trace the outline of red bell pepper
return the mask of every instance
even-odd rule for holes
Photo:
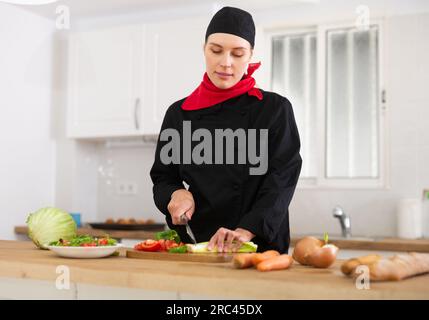
[[[138,244],[134,247],[136,250],[153,252],[158,251],[161,249],[161,245],[158,241],[150,239],[148,239]]]

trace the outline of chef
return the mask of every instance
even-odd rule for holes
[[[255,45],[255,26],[251,14],[238,8],[224,6],[212,18],[207,28],[203,50],[205,59],[206,71],[200,84],[190,95],[172,104],[166,111],[156,149],[155,158],[150,174],[153,184],[154,203],[164,215],[169,228],[177,230],[183,242],[192,242],[185,229],[186,220],[198,242],[209,241],[208,248],[224,252],[237,250],[243,242],[252,241],[258,245],[258,251],[273,249],[287,254],[290,241],[288,208],[295,190],[301,168],[300,141],[292,107],[288,99],[278,94],[258,88],[252,75],[262,63],[250,63]],[[219,138],[224,138],[225,145],[219,144]]]

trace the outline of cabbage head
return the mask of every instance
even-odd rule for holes
[[[51,207],[43,208],[29,215],[26,222],[28,226],[28,235],[36,245],[38,247],[45,250],[49,244],[60,239],[69,240],[76,236],[77,227],[74,220],[70,214],[60,209]]]

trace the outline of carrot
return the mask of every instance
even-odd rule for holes
[[[254,253],[240,253],[233,256],[233,263],[234,267],[239,269],[248,268],[253,266],[253,256],[256,254]]]
[[[258,271],[265,271],[280,270],[289,268],[293,261],[292,257],[286,254],[281,254],[283,255],[276,256],[261,262],[257,266]]]
[[[269,250],[262,253],[258,253],[253,256],[253,264],[256,266],[263,261],[269,259],[273,257],[279,256],[280,254],[278,251],[274,250]]]

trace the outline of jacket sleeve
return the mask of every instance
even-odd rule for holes
[[[184,185],[179,173],[179,168],[178,164],[165,164],[161,162],[160,155],[161,148],[169,142],[160,140],[162,130],[170,128],[175,128],[174,121],[173,122],[174,116],[172,113],[172,109],[170,106],[164,117],[157,143],[154,162],[150,171],[150,175],[153,183],[153,196],[155,204],[160,211],[165,215],[170,215],[167,207],[170,201],[173,192],[179,189],[185,189]]]
[[[288,219],[288,208],[294,193],[298,180],[301,169],[302,161],[300,154],[300,139],[291,104],[286,98],[282,98],[281,105],[277,114],[274,114],[275,119],[268,132],[268,167],[263,181],[256,195],[255,201],[250,211],[244,215],[239,223],[238,227],[248,230],[269,243],[273,242],[284,219]]]

